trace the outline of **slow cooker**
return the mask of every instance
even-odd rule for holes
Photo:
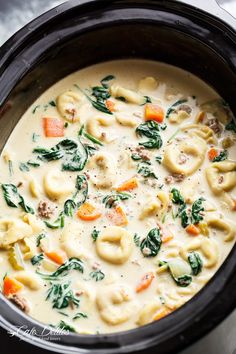
[[[18,32],[0,48],[0,129],[1,135],[0,148],[1,150],[15,125],[28,106],[48,87],[68,74],[93,63],[120,58],[143,58],[165,62],[185,69],[198,76],[215,88],[218,92],[229,104],[233,112],[236,113],[236,34],[233,28],[210,14],[185,4],[167,0],[112,0],[108,1],[98,0],[71,0],[37,18]],[[74,334],[50,336],[50,340],[41,334],[50,329],[21,312],[2,295],[0,295],[0,325],[8,331],[18,328],[16,335],[39,347],[61,353],[92,353],[96,354],[129,353],[175,353],[204,335],[220,322],[236,307],[236,245],[231,252],[219,270],[207,285],[191,300],[175,312],[160,321],[129,331],[106,335],[90,335]]]

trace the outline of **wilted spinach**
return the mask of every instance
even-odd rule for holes
[[[88,190],[88,184],[87,179],[85,175],[78,175],[76,179],[76,182],[75,187],[76,191],[72,197],[72,198],[65,201],[63,210],[59,215],[57,219],[54,222],[44,221],[47,227],[54,229],[61,228],[65,227],[64,226],[65,220],[65,216],[72,217],[74,213],[76,208],[77,208],[84,203],[87,198]]]
[[[19,206],[27,213],[35,214],[34,213],[34,209],[28,205],[26,203],[24,199],[20,193],[19,193],[17,188],[15,185],[11,184],[2,184],[3,195],[6,202],[8,206],[17,208]]]
[[[57,326],[54,327],[59,328],[63,330],[72,332],[76,332],[75,328],[65,322],[66,321],[61,320]]]
[[[98,236],[100,232],[101,231],[99,231],[95,228],[94,228],[91,234],[91,236],[94,242],[96,242]]]
[[[202,204],[205,199],[201,197],[201,198],[197,199],[192,205],[191,209],[187,210],[187,205],[184,200],[183,196],[180,193],[176,188],[171,189],[172,196],[172,200],[174,204],[180,205],[176,216],[180,217],[181,219],[181,223],[182,227],[186,228],[189,224],[196,224],[203,220],[203,216],[202,216],[201,212],[205,210]]]
[[[88,158],[87,150],[79,139],[78,143],[69,139],[65,139],[60,142],[50,149],[42,148],[43,147],[38,147],[33,150],[33,153],[37,153],[40,160],[49,162],[50,161],[61,159],[63,158],[62,166],[62,170],[71,171],[80,171],[84,168]]]
[[[53,304],[53,308],[59,309],[63,309],[68,307],[71,304],[76,305],[74,306],[79,307],[80,303],[80,300],[76,297],[71,289],[69,289],[70,283],[69,281],[68,283],[60,284],[52,284],[52,285],[47,294],[46,300],[51,300]]]
[[[168,119],[170,115],[174,112],[175,112],[177,106],[181,105],[182,104],[187,102],[187,99],[181,99],[177,101],[173,104],[171,106],[167,111],[166,114],[166,118]]]
[[[159,228],[155,228],[151,230],[150,230],[146,238],[144,238],[141,242],[140,247],[141,251],[145,257],[153,257],[157,255],[160,249],[162,243],[161,239],[160,232]]]
[[[202,260],[200,256],[197,252],[190,252],[188,256],[188,260],[192,270],[192,274],[196,276],[197,275],[201,272],[203,265],[203,264]]]
[[[94,271],[93,271],[89,274],[91,278],[95,279],[96,282],[99,281],[103,280],[105,276],[105,274],[100,270],[96,270]]]
[[[144,163],[140,163],[138,166],[137,172],[142,176],[145,178],[153,178],[158,179],[158,177],[155,173],[152,168],[148,166],[149,164],[147,166],[147,164],[143,162]]]
[[[84,269],[83,262],[79,259],[75,257],[71,257],[64,263],[62,265],[58,267],[56,271],[50,274],[40,273],[42,272],[36,272],[40,275],[46,280],[55,280],[60,276],[66,276],[69,272],[71,270],[77,270],[82,273],[84,272]]]
[[[184,204],[184,199],[182,195],[181,196],[180,191],[175,188],[172,188],[171,192],[172,194],[172,202],[175,204],[180,204],[178,205]]]
[[[226,150],[224,150],[220,152],[220,154],[213,159],[212,162],[217,162],[226,160],[228,157],[228,151]]]
[[[102,199],[103,204],[104,203],[106,208],[111,208],[116,204],[121,201],[129,199],[132,195],[130,193],[120,192],[115,192],[117,193],[112,193],[106,196]]]
[[[35,255],[35,256],[31,258],[31,262],[33,266],[34,265],[38,264],[42,261],[44,257],[43,253],[42,253],[38,255]]]
[[[225,127],[226,130],[232,131],[236,133],[236,125],[234,120],[232,119]]]
[[[155,121],[151,120],[149,121],[148,121],[139,125],[136,129],[136,134],[141,137],[145,136],[146,137],[150,139],[146,141],[138,144],[148,149],[152,149],[156,148],[159,149],[162,145],[162,139],[159,133],[159,127],[157,123]]]

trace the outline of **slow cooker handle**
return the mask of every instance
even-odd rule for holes
[[[225,5],[227,1],[228,0],[215,0],[217,4],[221,9],[232,17],[233,17],[233,18],[236,24],[236,16],[229,12],[229,11]],[[236,3],[233,5],[236,6]]]
[[[229,11],[225,9],[224,4],[227,0],[178,0],[181,2],[194,6],[203,10],[219,18],[224,21],[230,25],[235,29],[236,29],[236,19]]]

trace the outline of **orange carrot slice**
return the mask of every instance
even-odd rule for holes
[[[196,236],[200,234],[200,230],[199,229],[196,225],[192,224],[189,225],[185,228],[186,232],[190,234],[191,235]]]
[[[174,237],[172,233],[168,231],[164,231],[163,230],[161,239],[163,243],[166,243],[172,240]]]
[[[90,221],[98,219],[102,215],[101,212],[99,212],[95,206],[87,202],[83,204],[82,204],[79,208],[77,212],[77,216],[81,219],[85,221]]]
[[[114,112],[115,110],[115,102],[113,102],[113,101],[108,99],[107,101],[106,99],[106,106],[110,112]]]
[[[233,206],[232,210],[235,211],[236,211],[236,200],[233,200]]]
[[[140,282],[137,286],[136,288],[136,292],[138,293],[148,288],[151,284],[155,276],[153,272],[149,272],[145,274],[142,278]]]
[[[172,312],[168,309],[166,308],[164,308],[160,310],[154,315],[153,320],[154,321],[160,320],[162,318],[166,316]]]
[[[114,225],[119,226],[126,226],[128,224],[128,220],[126,214],[120,205],[118,205],[110,211],[107,215],[108,217]]]
[[[210,161],[212,161],[218,156],[218,152],[215,148],[211,148],[208,152],[208,157]]]
[[[123,191],[127,191],[132,190],[138,187],[138,181],[136,177],[134,177],[124,182],[119,186],[116,189],[116,190],[121,192]]]
[[[162,123],[164,119],[164,112],[162,108],[158,105],[156,104],[151,104],[149,103],[145,105],[145,120],[154,120],[159,123]]]
[[[4,278],[3,285],[3,294],[6,296],[12,295],[17,293],[18,292],[23,288],[23,284],[20,283],[20,282],[13,278],[7,276]]]
[[[66,259],[67,261],[67,256],[65,252],[61,250],[56,250],[58,251],[45,252],[46,256],[56,263],[60,265],[64,263],[65,263]]]
[[[64,123],[62,120],[55,118],[50,118],[46,117],[44,118],[43,119],[43,123],[44,133],[46,137],[63,137],[64,135]]]
[[[159,222],[157,222],[157,224],[159,227],[161,231],[161,239],[163,243],[166,243],[174,238],[174,236],[170,230],[161,223]]]

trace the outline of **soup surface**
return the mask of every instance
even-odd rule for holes
[[[0,168],[1,196],[0,235],[0,273],[3,293],[24,311],[41,322],[80,333],[96,334],[128,330],[163,318],[192,298],[212,277],[233,247],[236,230],[234,221],[236,206],[236,166],[235,127],[229,107],[211,88],[194,76],[180,69],[160,63],[137,60],[127,60],[102,63],[79,71],[58,82],[39,97],[23,116],[12,133],[1,155]]]

